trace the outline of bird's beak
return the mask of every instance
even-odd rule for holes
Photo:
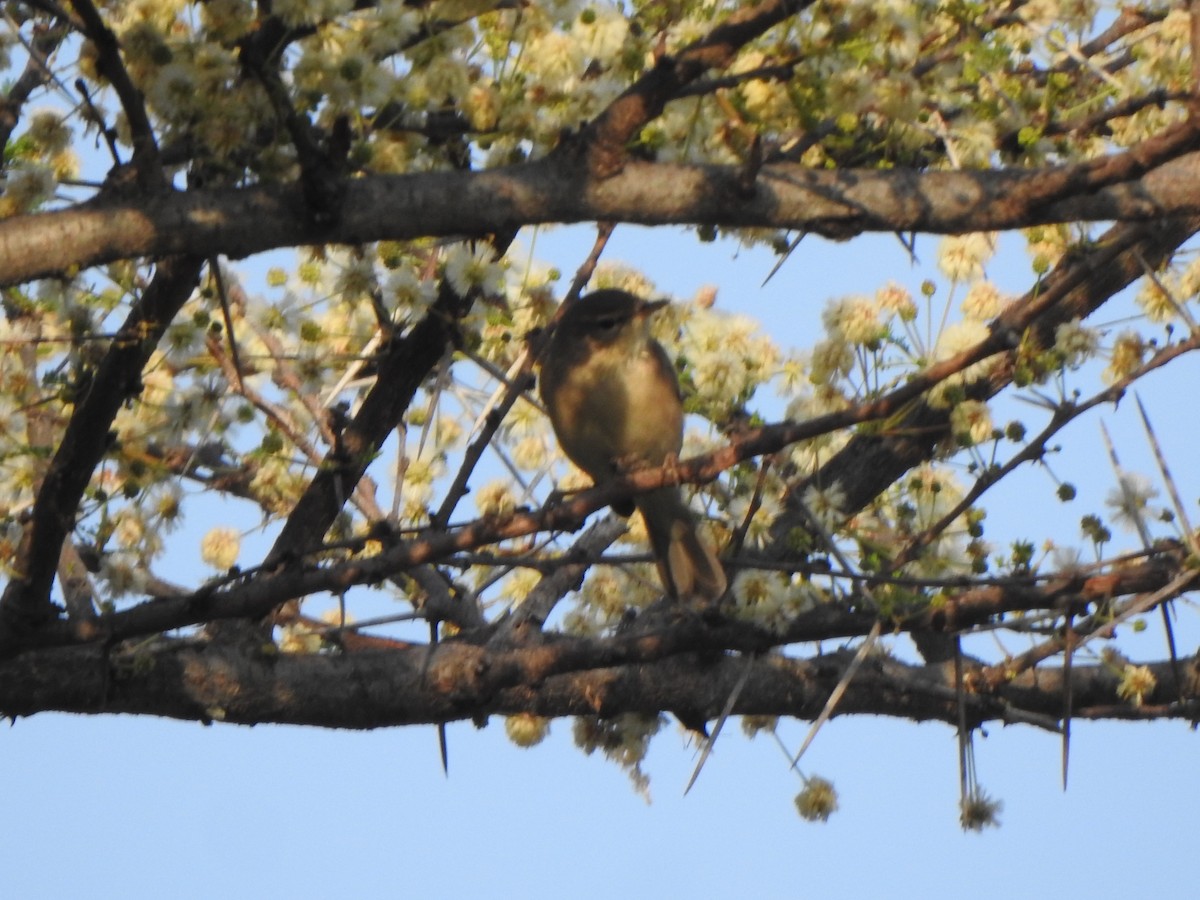
[[[652,301],[643,301],[640,305],[636,314],[640,317],[646,317],[652,314],[658,310],[669,305],[669,301],[665,300],[654,300]]]

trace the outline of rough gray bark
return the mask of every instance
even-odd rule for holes
[[[657,225],[705,225],[791,229],[842,238],[869,231],[951,233],[1008,229],[1065,221],[1142,221],[1200,214],[1200,153],[1186,153],[1130,180],[1099,186],[1084,182],[1072,187],[1068,174],[1076,169],[918,172],[910,170],[816,171],[793,164],[764,165],[747,191],[744,170],[735,167],[695,166],[629,161],[616,174],[592,175],[581,161],[554,157],[508,168],[366,177],[343,182],[340,216],[323,224],[311,220],[300,184],[187,191],[153,197],[105,198],[56,212],[10,218],[0,223],[0,285],[10,285],[127,258],[182,253],[240,258],[275,248],[322,243],[346,244],[440,236],[480,236],[535,224],[604,221]]]

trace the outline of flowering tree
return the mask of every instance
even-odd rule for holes
[[[574,717],[577,744],[616,757],[639,781],[638,761],[668,712],[699,733],[733,713],[754,733],[777,721],[864,712],[954,724],[962,742],[965,825],[988,824],[995,807],[972,781],[970,734],[995,719],[1068,733],[1072,718],[1197,718],[1200,659],[1175,653],[1169,605],[1195,587],[1195,540],[1181,499],[1161,516],[1149,481],[1118,471],[1112,507],[1141,543],[1117,555],[1103,519],[1086,516],[1080,551],[986,541],[984,505],[1016,470],[1039,465],[1065,428],[1200,344],[1190,306],[1200,291],[1200,267],[1186,245],[1200,228],[1200,12],[1178,3],[763,0],[759,3],[548,0],[132,0],[30,0],[5,4],[3,129],[0,518],[7,584],[0,599],[0,713],[64,710],[359,728],[504,716],[513,741],[535,744],[555,717]],[[767,243],[785,258],[803,234],[939,233],[941,280],[917,298],[882,276],[877,294],[831,301],[821,341],[797,356],[705,291],[656,315],[656,333],[677,365],[690,417],[683,460],[595,487],[567,465],[530,387],[559,300],[595,286],[657,297],[649,276],[605,262],[607,236],[621,223],[693,226],[696,239]],[[673,482],[685,485],[730,576],[731,590],[711,609],[662,599],[639,522],[604,512],[609,503]],[[518,246],[538,224],[596,222],[596,242],[570,284]],[[1004,297],[984,272],[1000,231],[1023,235],[1033,263],[1026,294]],[[1168,641],[1161,660],[1130,660],[1116,630],[1161,608]],[[1137,282],[1138,316],[1118,330],[1088,324],[1120,291]],[[829,782],[811,777],[797,802],[805,817],[825,818],[836,804]],[[1014,393],[1038,400],[1021,422],[993,423],[995,398]],[[298,247],[291,267],[230,262]],[[171,576],[189,551],[212,568],[207,578]],[[1048,479],[1043,505],[1071,500],[1073,485]],[[773,422],[760,411],[773,390],[788,404]],[[976,635],[1006,631],[1009,652]]]

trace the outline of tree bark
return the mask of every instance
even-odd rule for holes
[[[102,197],[66,210],[13,217],[0,223],[0,286],[57,276],[120,259],[181,253],[239,258],[279,247],[452,236],[480,236],[535,224],[607,221],[654,225],[704,225],[790,229],[844,239],[866,231],[952,233],[999,230],[1070,221],[1142,221],[1200,214],[1200,153],[1186,153],[1128,182],[1064,190],[1064,174],[1073,169],[977,171],[850,170],[818,171],[787,163],[762,166],[748,191],[744,168],[627,161],[619,171],[603,177],[589,175],[581,163],[557,156],[506,168],[366,177],[345,182],[342,215],[325,223],[311,220],[300,184],[286,184],[180,192],[152,197]]]

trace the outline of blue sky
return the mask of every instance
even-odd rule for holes
[[[1059,790],[1057,738],[1023,729],[995,729],[976,746],[984,784],[1005,801],[1001,829],[966,835],[957,828],[955,742],[950,728],[870,719],[835,721],[821,734],[805,761],[836,780],[843,808],[824,826],[802,822],[791,807],[797,784],[775,746],[730,727],[689,796],[681,796],[694,757],[671,726],[648,758],[653,804],[642,802],[617,767],[574,750],[566,724],[557,722],[547,743],[528,751],[508,744],[497,721],[482,732],[463,724],[450,727],[451,775],[442,777],[432,728],[345,733],[267,726],[252,729],[133,719],[44,716],[18,723],[0,738],[0,765],[5,777],[5,813],[0,819],[0,860],[9,897],[417,896],[462,897],[760,896],[1010,897],[1035,890],[1042,896],[1161,896],[1193,885],[1191,821],[1200,787],[1193,734],[1183,725],[1076,725],[1070,791]]]
[[[1069,792],[1061,791],[1058,737],[1026,728],[996,726],[975,742],[981,785],[1004,802],[1000,829],[964,835],[957,824],[957,749],[951,728],[878,719],[833,720],[804,758],[804,770],[835,781],[842,807],[825,826],[804,823],[791,803],[801,784],[767,738],[749,740],[730,722],[692,793],[682,796],[696,753],[674,722],[657,738],[646,764],[654,803],[646,805],[617,766],[573,748],[569,722],[556,722],[546,743],[525,751],[507,742],[500,719],[481,731],[464,722],[449,727],[451,776],[442,777],[433,728],[393,729],[361,734],[269,726],[245,728],[129,718],[41,715],[0,731],[0,773],[5,787],[0,826],[0,864],[7,897],[409,896],[458,897],[762,896],[1008,897],[1033,890],[1044,896],[1152,896],[1191,887],[1192,820],[1200,787],[1196,737],[1185,724],[1075,724]],[[873,289],[890,277],[916,288],[936,260],[936,238],[923,238],[917,249],[925,268],[914,268],[896,239],[884,236],[844,245],[807,240],[766,288],[759,288],[774,260],[764,251],[739,251],[730,244],[698,245],[685,234],[620,228],[608,257],[643,267],[662,289],[686,298],[705,283],[720,286],[720,306],[756,316],[787,345],[811,345],[826,298]],[[1094,418],[1069,431],[1056,468],[1087,490],[1069,508],[1051,504],[1047,477],[1032,471],[994,500],[988,537],[1022,534],[1075,542],[1081,513],[1100,510],[1112,480]],[[1194,385],[1194,369],[1149,383],[1144,395],[1191,504],[1200,492],[1187,465],[1197,436],[1192,417],[1175,415],[1180,377]],[[591,242],[585,229],[561,229],[538,236],[538,255],[570,276]],[[1105,416],[1127,466],[1149,472],[1140,428],[1129,404]],[[1002,252],[992,276],[1012,293],[1026,288],[1030,275],[1020,251]],[[1182,653],[1198,644],[1194,610],[1185,605],[1179,634]],[[1147,657],[1163,656],[1161,635],[1152,627],[1136,644]],[[792,722],[781,729],[788,746],[798,747],[805,725]]]

